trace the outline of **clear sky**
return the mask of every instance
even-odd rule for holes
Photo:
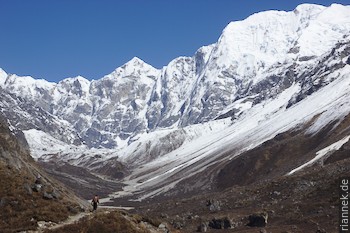
[[[314,3],[328,6],[333,3],[350,4],[349,0],[330,1],[264,0],[247,0],[243,1],[229,0],[0,0],[0,65],[6,72],[21,75],[29,75],[35,78],[41,78],[51,81],[57,82],[65,78],[81,75],[88,79],[99,79],[136,56],[155,67],[160,68],[166,65],[173,59],[179,56],[192,56],[199,47],[217,42],[222,31],[229,22],[243,19],[256,12],[274,9],[288,11],[292,10],[301,3]]]

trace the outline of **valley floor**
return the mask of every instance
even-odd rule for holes
[[[277,179],[270,182],[256,183],[246,186],[229,188],[220,192],[210,193],[199,195],[193,197],[180,199],[170,199],[157,202],[144,206],[140,206],[137,211],[154,218],[162,218],[174,227],[184,232],[196,232],[201,225],[206,225],[209,232],[217,232],[215,228],[224,228],[224,224],[214,224],[228,219],[226,231],[235,232],[260,232],[280,232],[338,232],[339,220],[339,181],[340,177],[350,177],[350,159],[347,159],[324,167],[316,167],[307,172],[303,172],[294,176],[288,176]],[[249,216],[255,213],[259,214],[264,213],[268,215],[266,227],[251,227],[247,226]]]
[[[201,194],[172,197],[161,196],[141,202],[131,202],[126,199],[116,199],[113,204],[117,206],[135,206],[123,214],[130,217],[138,230],[142,229],[146,232],[229,232],[252,233],[263,232],[282,233],[293,233],[297,232],[326,233],[338,232],[339,220],[339,177],[350,177],[350,159],[345,159],[322,166],[316,165],[308,169],[289,176],[285,176],[266,182],[257,182],[243,186],[237,186],[215,191],[205,191]],[[254,214],[266,217],[267,221],[266,226],[246,226],[250,222],[249,217]],[[76,227],[83,223],[77,222]],[[102,212],[99,216],[101,219]]]

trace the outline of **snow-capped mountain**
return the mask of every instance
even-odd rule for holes
[[[242,21],[232,22],[225,29],[216,43],[202,47],[191,57],[178,57],[161,69],[156,69],[137,57],[98,80],[90,81],[82,77],[69,78],[56,83],[8,74],[0,69],[0,101],[1,111],[9,120],[12,126],[24,130],[29,144],[38,158],[49,160],[54,157],[79,166],[88,166],[95,162],[116,158],[133,169],[142,166],[127,177],[129,184],[126,191],[135,192],[145,189],[152,190],[140,198],[149,197],[169,190],[186,179],[199,174],[215,164],[223,164],[281,134],[301,128],[309,135],[317,134],[330,124],[339,123],[349,115],[350,23],[350,7],[334,4],[328,7],[303,3],[292,12],[270,11],[255,14]],[[299,167],[314,153],[308,150],[309,155],[303,159],[298,157]],[[343,130],[338,136],[346,137],[349,130]],[[113,149],[91,152],[89,148]],[[213,169],[212,177],[216,176],[219,168]],[[337,142],[324,140],[320,145]],[[60,145],[55,148],[48,145]],[[323,149],[316,146],[314,150]]]
[[[2,70],[0,84],[3,89],[12,94],[33,102],[44,111],[69,123],[83,141],[90,147],[119,148],[131,142],[133,137],[141,133],[172,127],[183,127],[212,120],[218,118],[221,114],[232,110],[231,106],[238,100],[249,96],[253,105],[267,98],[273,98],[279,93],[290,86],[301,73],[314,68],[315,62],[320,62],[320,56],[330,52],[340,43],[347,43],[350,32],[349,19],[349,7],[335,4],[329,7],[305,4],[298,6],[293,12],[269,11],[255,14],[242,21],[232,22],[224,30],[217,43],[200,48],[193,57],[178,57],[160,70],[156,69],[139,59],[135,58],[99,80],[90,81],[82,77],[69,78],[57,83],[50,83],[44,80],[36,80],[30,77],[19,77],[15,75],[8,75]],[[37,127],[50,134],[51,130],[38,126]]]

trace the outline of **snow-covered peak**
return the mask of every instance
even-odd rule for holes
[[[175,67],[179,68],[181,63],[188,63],[192,61],[192,58],[191,57],[181,56],[179,57],[178,57],[174,59],[171,61],[170,62],[167,67],[171,66],[175,66]]]
[[[43,90],[50,90],[54,88],[56,84],[51,82],[49,82],[43,79],[35,79],[30,76],[18,76],[14,74],[12,75],[8,75],[5,81],[2,85],[5,88],[12,91],[13,93],[17,93],[20,96],[26,96],[30,99],[35,99],[35,97],[41,96],[40,91]]]
[[[16,86],[14,85],[25,86],[30,86],[43,87],[43,88],[47,87],[51,87],[55,84],[42,79],[34,79],[33,77],[29,76],[18,76],[15,74],[13,74],[8,76],[6,81],[5,84],[6,85],[10,86],[11,85]]]
[[[214,54],[211,56],[211,60],[216,63],[222,68],[227,68],[232,65],[239,77],[250,76],[255,76],[260,67],[268,67],[277,62],[285,60],[285,56],[298,38],[297,31],[299,26],[293,13],[281,11],[267,11],[265,12],[257,13],[242,21],[231,22],[223,31],[214,50]]]
[[[320,5],[305,3],[297,6],[294,11],[295,14],[303,14],[311,16],[319,13],[327,7]]]
[[[0,70],[0,86],[4,86],[3,85],[5,82],[8,75],[1,67]]]
[[[293,12],[296,18],[298,26],[298,32],[301,32],[302,29],[304,29],[309,26],[310,21],[315,19],[326,7],[318,5],[312,4],[302,4],[298,6],[297,6]]]
[[[87,101],[87,99],[86,99],[89,95],[90,91],[91,81],[90,81],[85,78],[81,76],[71,78],[67,78],[59,82],[55,87],[55,88],[52,93],[53,98],[55,102],[65,101],[67,97],[68,96],[72,97],[73,96],[78,99],[73,98],[72,101],[75,102],[72,106],[76,104],[77,102],[82,101]],[[66,94],[69,93],[69,95]]]
[[[118,140],[127,142],[139,133],[170,127],[185,126],[210,121],[219,117],[227,117],[243,112],[237,101],[247,97],[245,104],[249,107],[269,98],[274,98],[277,94],[304,77],[300,72],[324,61],[319,55],[328,54],[334,49],[340,40],[350,33],[349,7],[335,4],[329,7],[307,4],[302,4],[292,12],[278,11],[268,11],[255,14],[244,20],[230,23],[224,30],[217,43],[199,48],[193,57],[177,57],[160,70],[155,68],[136,57],[115,70],[101,79],[90,81],[80,76],[63,80],[57,84],[45,82],[28,77],[18,77],[14,75],[6,76],[3,86],[7,90],[34,101],[42,108],[72,124],[90,147],[98,147],[102,144],[110,148],[116,146]],[[346,62],[332,59],[336,62]],[[347,57],[344,51],[343,57]],[[304,85],[309,84],[305,80]]]
[[[210,44],[212,45],[203,46],[199,48],[196,52],[197,53],[201,53],[206,55],[205,60],[208,60],[210,54],[215,46],[215,44]]]
[[[146,64],[143,60],[137,57],[133,57],[131,60],[124,64],[126,66],[132,65],[133,66],[144,66],[142,65]]]
[[[237,78],[246,79],[254,79],[255,82],[259,80],[259,75],[275,64],[282,63],[289,59],[304,58],[300,60],[305,60],[322,55],[328,51],[345,35],[350,33],[350,7],[334,4],[328,7],[310,4],[303,4],[298,6],[295,10],[290,12],[280,11],[267,11],[254,14],[244,20],[232,22],[227,25],[210,55],[209,66],[212,70],[207,76],[220,76],[221,71],[228,71]]]
[[[80,86],[80,87],[83,91],[88,92],[91,83],[92,82],[87,79],[81,76],[76,76],[78,77],[68,78],[67,78],[59,82],[58,84],[61,85],[67,84],[70,85]]]
[[[203,46],[197,50],[194,57],[195,65],[195,70],[197,75],[200,76],[203,71],[204,70],[207,63],[208,62],[213,50],[214,49],[216,44],[210,44],[212,45],[204,46]]]
[[[337,4],[332,4],[330,7],[324,8],[313,18],[309,20],[308,24],[304,31],[301,34],[297,42],[300,49],[299,54],[300,57],[316,57],[321,55],[328,51],[346,35],[350,34],[350,7]]]
[[[109,77],[116,78],[121,78],[131,76],[138,77],[142,75],[140,74],[145,74],[148,76],[156,76],[161,71],[146,63],[142,60],[136,57],[134,57],[129,61],[120,67],[119,67],[114,71],[110,74],[104,77],[111,78]]]

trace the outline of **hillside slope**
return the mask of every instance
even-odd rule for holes
[[[67,218],[68,216],[84,210],[86,204],[63,186],[49,177],[34,161],[30,155],[28,146],[23,134],[19,131],[11,131],[6,121],[2,116],[0,119],[0,203],[1,210],[0,215],[0,232],[15,232],[29,230],[35,230],[38,226],[38,222],[42,221],[49,222],[58,222]]]

